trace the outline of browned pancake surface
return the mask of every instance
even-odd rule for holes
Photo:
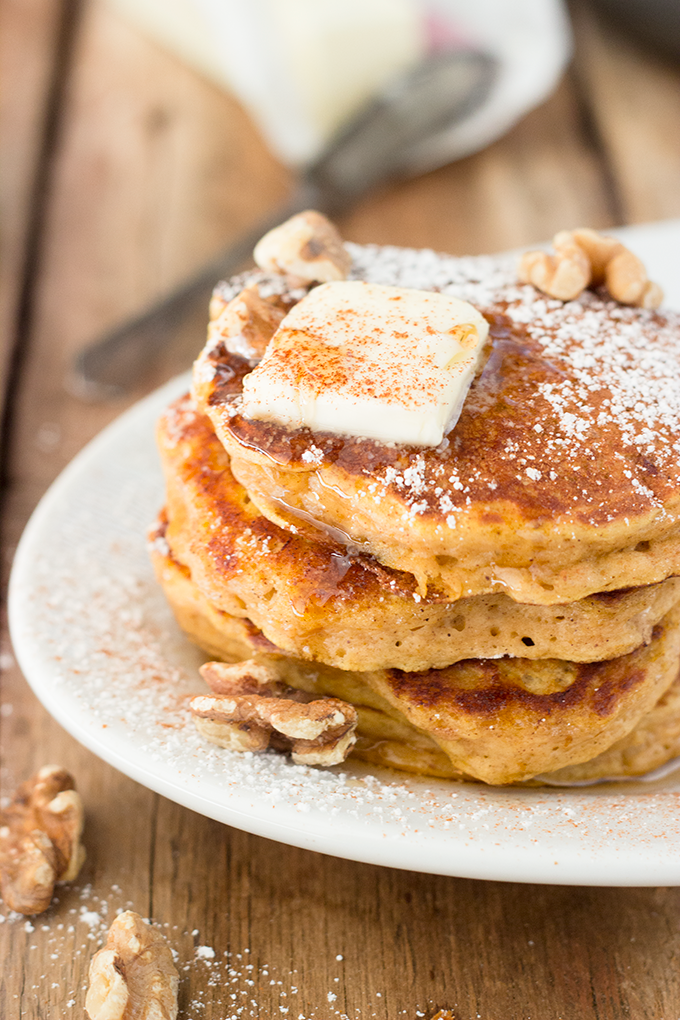
[[[349,556],[344,547],[321,543],[279,528],[262,515],[231,473],[229,458],[206,419],[187,398],[175,402],[158,421],[158,440],[167,481],[169,524],[166,538],[178,558],[190,567],[195,582],[216,607],[233,615],[247,616],[278,646],[302,658],[317,660],[346,669],[363,671],[395,667],[409,671],[446,666],[462,658],[509,655],[539,658],[547,656],[586,661],[610,658],[626,653],[649,639],[653,627],[680,597],[680,579],[674,578],[653,586],[596,596],[563,606],[524,606],[499,593],[446,603],[419,597],[413,576],[389,570],[365,555]]]
[[[657,627],[651,644],[612,661],[588,666],[557,660],[471,660],[446,669],[409,675],[395,671],[348,671],[283,655],[248,622],[217,610],[200,592],[187,569],[169,554],[162,522],[152,541],[152,557],[158,577],[183,629],[213,656],[234,660],[254,655],[273,658],[285,681],[302,689],[343,698],[358,707],[360,723],[359,753],[369,760],[431,775],[478,778],[491,783],[519,782],[559,769],[558,782],[639,773],[658,766],[680,752],[679,695],[677,685],[680,628],[677,608]]]
[[[503,589],[521,601],[566,602],[598,590],[660,580],[680,566],[680,316],[626,308],[591,292],[567,304],[545,298],[529,286],[518,286],[512,264],[492,259],[455,260],[427,252],[351,247],[356,278],[437,289],[471,301],[489,317],[491,345],[488,360],[472,387],[456,428],[438,449],[420,449],[296,430],[244,419],[239,412],[241,380],[251,366],[217,344],[203,353],[195,371],[195,392],[232,457],[234,472],[266,515],[286,527],[307,530],[317,522],[336,529],[392,567],[412,571],[424,585],[451,598]]]

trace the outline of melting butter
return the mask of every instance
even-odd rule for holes
[[[488,334],[488,323],[473,306],[462,300],[433,292],[344,280],[317,286],[288,313],[275,332],[259,365],[243,381],[243,413],[250,418],[274,422],[293,428],[307,427],[311,430],[423,446],[437,446],[457,421]]]

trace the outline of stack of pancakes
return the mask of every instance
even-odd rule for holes
[[[211,655],[229,661],[255,657],[273,663],[291,686],[346,699],[359,709],[359,739],[354,753],[371,761],[429,775],[477,779],[496,784],[530,781],[566,782],[645,773],[680,753],[680,514],[680,315],[627,308],[594,291],[564,304],[518,283],[514,262],[504,258],[455,259],[427,252],[349,245],[352,279],[440,291],[473,303],[490,321],[489,347],[456,426],[437,448],[420,448],[287,428],[241,415],[241,385],[255,361],[234,352],[215,329],[194,368],[193,393],[172,405],[159,422],[158,438],[167,482],[167,505],[154,529],[151,546],[156,572],[183,629]],[[255,286],[281,317],[304,293],[283,276],[254,272],[217,288],[211,308],[213,321],[244,286]]]

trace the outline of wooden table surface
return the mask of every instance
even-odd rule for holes
[[[680,889],[611,889],[529,886],[436,877],[346,862],[273,843],[205,819],[133,783],[80,747],[41,708],[14,663],[7,628],[2,629],[2,786],[5,796],[43,764],[58,761],[73,771],[85,802],[87,861],[77,881],[61,889],[47,913],[27,922],[3,908],[0,922],[0,1016],[4,1019],[82,1017],[88,960],[116,907],[128,905],[163,926],[181,960],[181,1020],[263,1017],[409,1020],[449,1008],[457,1020],[676,1020],[680,1014]],[[126,405],[83,403],[62,385],[75,350],[105,327],[141,308],[286,196],[290,174],[271,157],[239,106],[98,4],[66,0],[2,0],[3,121],[1,319],[3,572],[6,578],[18,537],[39,497],[77,451]],[[581,6],[575,6],[576,59],[553,97],[483,153],[369,198],[339,224],[347,238],[427,247],[463,254],[505,249],[550,237],[557,229],[585,224],[600,227],[680,216],[680,69],[619,38]],[[168,354],[135,397],[185,365],[201,337],[196,325],[183,349]]]

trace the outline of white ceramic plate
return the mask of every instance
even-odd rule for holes
[[[167,402],[186,388],[186,377],[174,380],[124,414],[81,452],[44,497],[27,527],[17,553],[10,586],[10,622],[15,649],[22,668],[41,702],[75,738],[109,763],[146,786],[198,812],[256,834],[345,858],[427,872],[479,878],[532,882],[613,885],[680,885],[680,773],[649,781],[564,789],[499,789],[414,778],[353,763],[327,771],[298,767],[279,755],[238,755],[202,742],[186,712],[186,694],[203,689],[196,668],[202,657],[181,635],[155,583],[145,548],[145,532],[163,502],[163,485],[153,440],[153,422]],[[651,277],[665,285],[671,304],[680,309],[680,221],[627,231],[629,241],[646,259]]]

